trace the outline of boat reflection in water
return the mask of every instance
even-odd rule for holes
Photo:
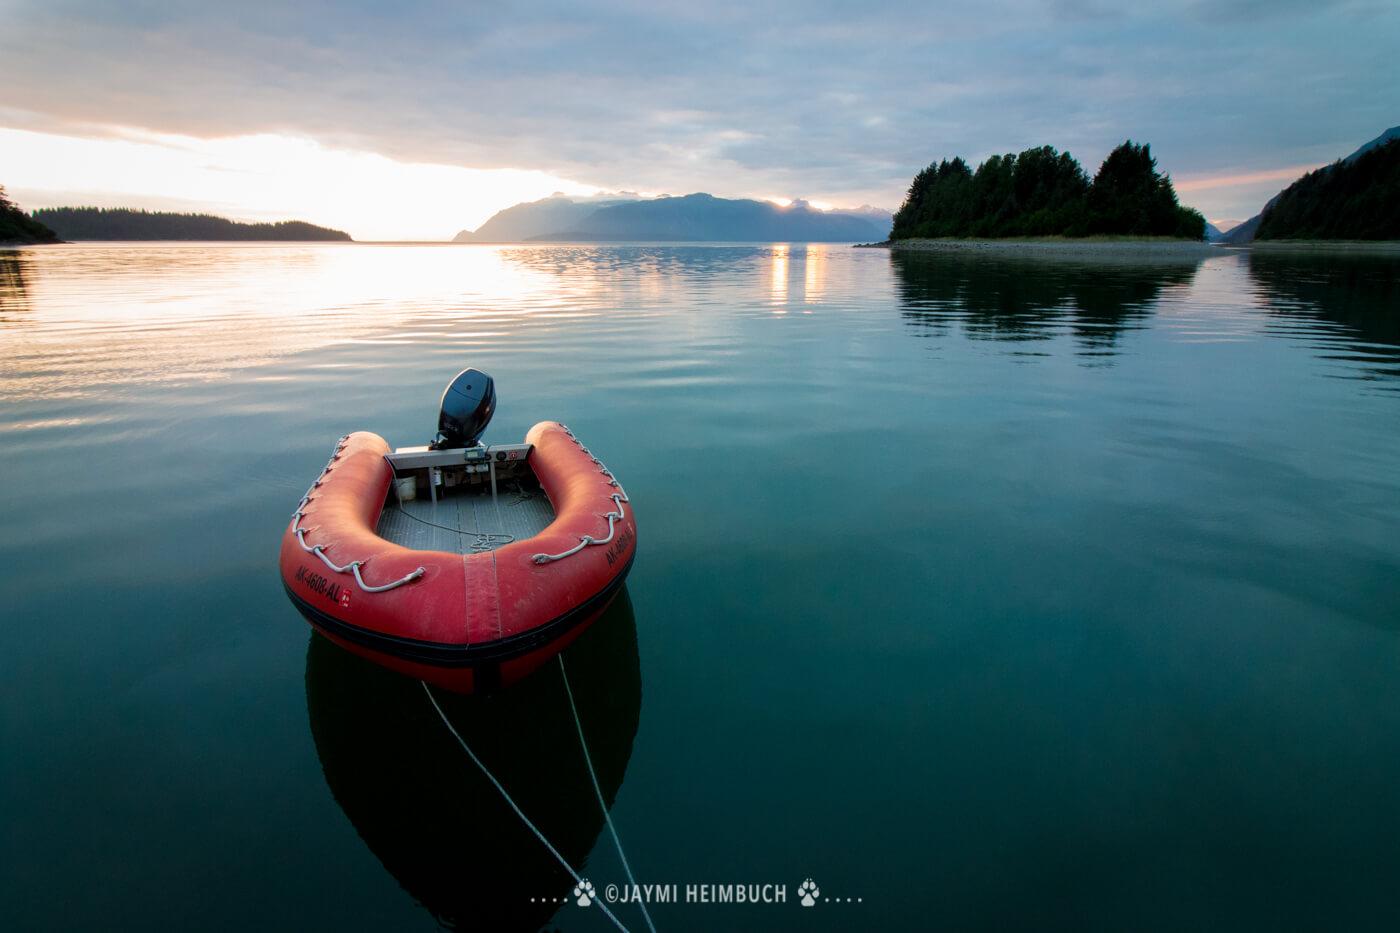
[[[419,682],[380,668],[313,634],[307,653],[306,686],[310,726],[327,785],[363,840],[397,881],[443,925],[495,930],[536,930],[562,906],[540,900],[567,896],[575,883],[472,762],[437,714]],[[446,717],[544,835],[577,870],[584,863],[605,822],[588,772],[559,664],[551,663],[512,688],[491,696],[463,696],[433,691]],[[622,782],[639,720],[641,691],[635,620],[625,588],[604,614],[562,654],[598,782],[610,808]]]

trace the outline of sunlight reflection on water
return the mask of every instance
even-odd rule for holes
[[[313,648],[274,571],[277,535],[340,433],[372,429],[397,446],[427,441],[445,380],[468,364],[493,373],[501,400],[488,440],[517,440],[539,419],[565,420],[617,472],[638,513],[638,563],[628,582],[626,693],[618,740],[632,742],[612,815],[648,880],[805,876],[864,898],[863,914],[812,911],[814,928],[1113,926],[1149,901],[1162,927],[1329,925],[1315,904],[1352,904],[1358,917],[1391,916],[1400,773],[1400,619],[1400,279],[1395,261],[1232,253],[1173,266],[1048,263],[799,244],[476,246],[107,244],[0,251],[0,577],[7,613],[0,630],[5,830],[0,898],[24,929],[48,926],[264,926],[268,916],[312,917],[328,927],[407,927],[426,919],[406,890],[444,891],[415,858],[415,837],[364,841],[356,829],[397,827],[400,810],[375,796],[404,776],[367,767],[353,722],[336,719],[335,684],[367,681]],[[717,914],[676,908],[674,927],[712,928]],[[454,780],[427,782],[445,805],[489,805],[453,797]],[[391,749],[400,737],[390,709],[376,739]],[[616,870],[598,846],[587,857],[598,878]],[[781,927],[791,914],[752,916],[756,927]],[[616,664],[598,664],[603,697]]]

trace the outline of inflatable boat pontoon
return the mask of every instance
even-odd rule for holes
[[[437,438],[432,445],[392,450],[380,436],[364,431],[341,437],[328,464],[298,505],[281,541],[280,572],[289,598],[318,631],[342,647],[386,667],[460,693],[482,692],[512,684],[549,660],[598,617],[621,588],[635,553],[636,527],[629,499],[613,475],[564,425],[548,421],[535,425],[521,444],[483,446],[477,442],[494,412],[495,392],[490,376],[467,369],[444,392]]]

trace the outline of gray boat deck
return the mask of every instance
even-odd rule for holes
[[[435,550],[465,554],[493,550],[513,541],[523,540],[539,533],[555,519],[554,512],[545,494],[540,489],[508,491],[502,487],[495,505],[489,493],[466,492],[442,497],[435,503],[425,497],[399,503],[392,493],[381,515],[376,531],[379,536],[402,546],[422,550]]]

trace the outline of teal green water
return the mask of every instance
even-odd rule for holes
[[[367,428],[402,446],[428,440],[441,386],[467,364],[493,373],[501,399],[488,441],[515,441],[539,419],[566,421],[626,485],[639,520],[638,557],[623,599],[565,658],[611,816],[640,883],[787,885],[786,904],[654,904],[658,930],[1390,928],[1400,906],[1400,274],[1395,260],[1232,255],[1171,267],[1031,264],[804,245],[492,247],[112,245],[0,251],[0,927],[7,929],[426,928],[607,930],[600,908],[556,903],[574,884],[479,776],[416,687],[316,640],[282,593],[274,558],[289,513],[342,432]],[[443,700],[449,718],[598,893],[626,881],[584,768],[559,670],[553,669],[487,700]],[[800,907],[796,888],[809,877],[822,889],[814,908]],[[636,905],[613,905],[628,929],[646,929]]]

